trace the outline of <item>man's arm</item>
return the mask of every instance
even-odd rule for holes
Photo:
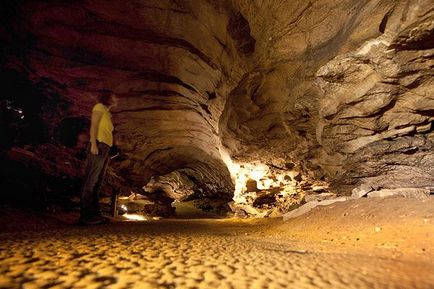
[[[91,120],[90,135],[91,149],[91,153],[96,155],[99,153],[97,145],[96,140],[98,129],[99,124],[101,120],[103,113],[99,111],[93,111],[92,113]]]

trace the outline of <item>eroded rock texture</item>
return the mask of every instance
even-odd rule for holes
[[[434,27],[432,2],[421,2],[417,5],[398,5],[385,16],[382,23],[387,22],[382,35],[367,41],[351,52],[340,55],[329,62],[318,71],[319,83],[324,92],[319,102],[319,112],[320,120],[317,126],[317,138],[329,157],[335,160],[332,166],[328,165],[329,171],[335,171],[336,187],[342,191],[361,182],[370,184],[378,188],[431,187],[433,179],[432,137],[433,97],[434,90],[432,69],[434,64],[432,35]]]
[[[4,24],[0,31],[3,46],[2,71],[14,71],[42,89],[45,96],[56,95],[60,100],[38,114],[44,120],[49,136],[67,118],[86,119],[100,89],[110,89],[120,97],[120,105],[113,113],[116,126],[116,138],[123,155],[113,163],[109,180],[113,190],[138,190],[147,184],[146,191],[163,193],[171,199],[231,199],[236,186],[233,179],[234,173],[221,153],[226,150],[234,161],[242,163],[261,162],[281,177],[288,175],[289,179],[261,193],[271,200],[279,200],[279,196],[267,197],[273,191],[278,193],[291,186],[294,193],[315,193],[315,185],[331,184],[332,191],[347,195],[363,182],[379,188],[426,187],[432,183],[433,144],[431,138],[434,36],[434,6],[431,0],[409,1],[376,0],[260,1],[221,0],[181,1],[137,1],[38,1],[12,2],[4,7]]]

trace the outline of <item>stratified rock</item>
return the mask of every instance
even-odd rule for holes
[[[320,202],[318,201],[311,201],[303,205],[298,208],[291,211],[283,215],[283,220],[286,221],[292,218],[295,218],[308,212],[320,204]]]
[[[180,4],[175,1],[152,1],[146,4],[141,1],[134,1],[124,4],[102,1],[83,3],[23,2],[17,1],[6,7],[4,20],[8,26],[8,31],[1,31],[0,35],[6,51],[5,61],[31,81],[43,83],[46,95],[52,90],[71,103],[68,109],[62,112],[62,117],[89,116],[98,91],[105,89],[113,91],[120,97],[120,106],[112,112],[116,130],[116,143],[121,148],[123,159],[112,164],[114,180],[118,177],[124,178],[129,185],[125,188],[141,188],[149,182],[152,176],[162,176],[179,173],[184,175],[198,190],[200,196],[221,196],[225,199],[230,199],[234,189],[229,172],[219,153],[218,121],[224,106],[224,98],[239,73],[241,64],[234,63],[238,52],[233,44],[237,43],[240,52],[250,54],[255,41],[251,36],[244,45],[243,35],[249,25],[240,13],[229,25],[229,14],[224,6],[218,9],[206,1],[199,4],[193,1]],[[59,115],[54,115],[53,111],[49,111],[43,116],[56,127],[61,121]],[[216,25],[205,25],[212,17]],[[228,37],[227,26],[234,38]],[[25,59],[25,63],[18,65],[19,59]],[[178,193],[188,195],[188,189]],[[15,53],[21,53],[22,57],[15,58]],[[170,17],[173,21],[166,22]]]
[[[161,193],[162,204],[167,205],[167,199],[218,199],[231,200],[235,189],[230,162],[222,156],[222,148],[227,149],[232,160],[247,164],[264,163],[286,176],[276,187],[287,187],[286,194],[277,194],[273,204],[270,199],[260,205],[269,212],[277,208],[280,213],[299,203],[306,191],[315,191],[313,184],[320,181],[330,184],[334,193],[350,195],[352,190],[365,183],[377,188],[430,187],[434,180],[434,134],[432,124],[434,120],[433,77],[434,46],[432,41],[434,13],[431,0],[409,1],[378,0],[308,1],[294,0],[150,1],[133,0],[124,2],[96,0],[88,2],[64,1],[9,1],[1,11],[2,75],[4,90],[17,91],[27,80],[26,90],[9,95],[0,101],[5,139],[1,143],[5,157],[17,142],[20,148],[29,143],[28,138],[13,132],[35,130],[40,144],[53,142],[56,130],[69,143],[73,142],[67,133],[83,135],[81,130],[69,129],[72,122],[85,124],[99,91],[109,89],[119,96],[120,104],[112,113],[116,128],[116,143],[121,149],[121,157],[112,163],[105,190],[125,194],[144,187],[153,194]],[[54,150],[50,154],[61,156],[51,161],[49,167],[66,171],[61,152]],[[13,130],[20,118],[32,116],[37,121],[25,123],[22,130]],[[252,206],[257,192],[251,183],[249,199],[245,205]],[[38,156],[35,163],[45,171],[46,162]],[[356,192],[357,197],[366,194],[364,190]]]
[[[363,184],[358,187],[353,189],[351,197],[354,198],[360,198],[365,196],[370,192],[374,190],[371,185],[367,184]]]
[[[321,201],[311,201],[307,203],[306,203],[298,208],[291,211],[283,215],[283,220],[286,221],[292,218],[294,218],[302,215],[308,212],[314,208],[318,206],[326,206],[332,204],[336,202],[342,202],[347,201],[351,198],[347,197],[336,197],[338,198],[334,198]]]
[[[433,13],[425,14],[419,11],[431,10],[432,3],[422,1],[408,7],[397,4],[388,17],[387,25],[383,34],[371,38],[349,53],[339,55],[318,70],[317,75],[319,85],[324,92],[319,101],[319,112],[320,120],[317,126],[317,138],[328,157],[321,160],[323,168],[333,174],[333,184],[335,189],[343,193],[361,183],[368,183],[385,188],[429,186],[433,181],[433,164],[432,152],[434,148],[431,127],[433,102],[428,96],[432,91],[432,64],[434,60],[434,54],[431,43]],[[335,159],[334,164],[328,163],[327,159]]]
[[[399,196],[409,198],[414,198],[425,199],[429,197],[430,193],[430,191],[426,189],[418,188],[397,188],[393,189],[383,189],[370,192],[368,195],[369,198],[378,197],[384,197]]]
[[[194,194],[195,184],[185,175],[179,172],[173,172],[163,176],[157,176],[151,179],[149,183],[143,188],[145,191],[152,192],[157,192],[155,191],[164,192],[170,199],[181,201],[185,199]]]

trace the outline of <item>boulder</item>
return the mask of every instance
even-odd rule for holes
[[[394,189],[383,189],[370,192],[368,195],[369,198],[380,197],[388,197],[399,196],[407,198],[413,198],[424,199],[428,198],[430,194],[430,190],[421,188],[396,188]]]

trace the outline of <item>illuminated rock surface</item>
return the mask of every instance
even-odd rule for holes
[[[103,89],[113,90],[120,98],[120,105],[113,113],[121,156],[113,162],[105,190],[129,195],[130,191],[139,192],[154,177],[148,187],[150,191],[163,193],[171,199],[220,199],[229,202],[235,194],[235,201],[278,215],[301,203],[304,196],[320,193],[347,195],[362,184],[376,189],[415,188],[430,190],[434,180],[434,147],[431,123],[433,119],[434,13],[432,1],[355,0],[283,1],[190,1],[152,0],[148,1],[90,1],[85,3],[46,1],[10,1],[4,5],[0,38],[3,43],[1,61],[2,86],[11,88],[12,94],[2,96],[2,108],[12,115],[4,121],[7,134],[22,139],[2,141],[2,159],[18,161],[8,155],[12,146],[36,152],[40,145],[54,142],[66,144],[65,134],[80,135],[79,123],[88,117],[97,92]],[[61,180],[79,176],[79,168],[70,168],[79,158],[72,152],[73,161],[63,162],[42,153],[30,158],[39,162],[43,176],[54,174],[47,167],[63,166]],[[244,196],[246,181],[262,166],[267,166],[255,180],[260,188]],[[28,141],[24,128],[38,125],[42,132],[32,131],[41,139]],[[21,165],[12,170],[2,170],[13,186]],[[22,91],[23,85],[12,85],[18,79],[29,82],[27,90]],[[57,195],[60,185],[50,189],[49,195]],[[39,91],[36,97],[28,93],[31,89]],[[27,120],[33,115],[39,122]]]

